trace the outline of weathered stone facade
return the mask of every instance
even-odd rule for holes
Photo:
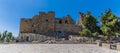
[[[39,12],[39,14],[35,16],[32,17],[34,18],[22,18],[20,22],[20,33],[19,38],[21,39],[25,39],[25,38],[20,38],[24,36],[23,34],[26,33],[32,33],[39,34],[53,32],[60,31],[58,32],[63,32],[63,31],[70,35],[71,34],[77,34],[82,28],[81,20],[83,19],[79,19],[78,24],[76,24],[76,22],[72,19],[70,15],[65,16],[62,18],[57,18],[55,17],[55,13],[52,11],[47,12],[49,13],[43,12]],[[32,40],[33,37],[29,35],[24,35],[27,36],[26,39],[28,38],[29,37],[30,39],[30,36]],[[81,15],[79,17],[83,16],[83,14],[79,14]]]
[[[22,33],[18,34],[21,35],[19,37],[20,41],[38,41],[39,42],[52,39],[56,39],[53,37],[51,37],[39,34],[31,33]]]

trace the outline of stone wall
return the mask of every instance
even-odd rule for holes
[[[32,23],[32,19],[28,19],[22,18],[20,24],[20,31],[21,33],[25,33],[32,32],[31,30],[33,29],[31,27]]]
[[[77,25],[73,19],[72,19],[70,15],[65,16],[61,18],[57,18],[55,17],[55,13],[52,11],[47,12],[49,13],[43,12],[39,12],[39,14],[34,16],[31,18],[22,18],[20,24],[20,32],[19,36],[20,40],[24,40],[31,41],[40,40],[44,37],[45,38],[47,37],[44,36],[45,34],[43,36],[39,34],[44,33],[46,33],[48,35],[52,34],[50,35],[53,36],[60,36],[58,35],[62,36],[61,34],[63,34],[67,36],[71,34],[79,33],[79,31],[81,31],[82,26],[81,25]],[[58,33],[59,31],[64,32],[62,33]],[[57,35],[55,35],[56,33]]]
[[[20,33],[19,36],[19,41],[41,41],[48,40],[46,39],[49,38],[44,35],[37,34],[33,33]]]
[[[29,19],[31,18],[28,19],[22,18],[20,24],[20,33],[33,33],[48,32],[61,31],[65,30],[63,31],[70,32],[79,32],[81,30],[81,26],[76,25],[74,20],[72,19],[70,15],[68,15],[62,18],[57,18],[55,17],[55,13],[52,11],[47,12],[49,13],[43,12],[39,12],[39,14],[34,16],[32,17],[34,18]]]
[[[88,37],[82,37],[78,35],[69,35],[69,40],[71,41],[83,43],[95,43],[94,40],[94,38],[90,37],[92,38]]]
[[[40,12],[40,14],[39,14],[41,19],[39,19],[38,27],[35,27],[39,29],[35,29],[40,31],[37,31],[38,33],[41,32],[50,32],[54,31],[54,12],[50,12],[46,13]]]
[[[78,33],[81,29],[81,26],[74,25],[70,24],[56,24],[55,30],[57,31],[61,31],[72,32]]]

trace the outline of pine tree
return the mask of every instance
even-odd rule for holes
[[[109,10],[105,10],[107,11],[103,14],[102,15],[100,18],[102,19],[100,19],[102,24],[100,29],[101,29],[104,35],[110,40],[110,37],[111,39],[114,35],[116,38],[116,34],[118,31],[118,27],[119,29],[118,24],[118,17],[112,13],[110,9],[107,9]]]

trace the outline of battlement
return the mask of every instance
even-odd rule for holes
[[[48,14],[51,13],[51,14],[55,14],[55,12],[53,11],[49,11]]]
[[[28,23],[32,22],[32,19],[31,18],[21,18],[21,22],[30,22]]]
[[[46,16],[47,15],[51,17],[54,17],[55,16],[55,12],[54,11],[51,11],[47,12],[39,12],[39,15],[44,16],[45,15]]]
[[[30,20],[32,18],[21,18],[21,20]]]
[[[51,11],[49,11],[47,15],[49,16],[47,17],[55,17],[55,12]]]

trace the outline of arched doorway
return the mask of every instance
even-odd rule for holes
[[[29,37],[27,35],[26,40],[27,41],[29,41]]]

